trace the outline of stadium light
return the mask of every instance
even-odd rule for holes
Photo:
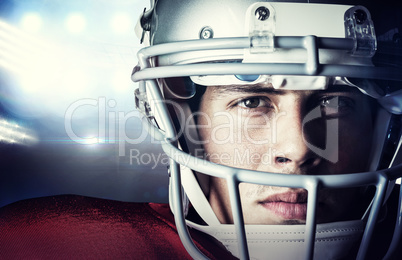
[[[20,23],[22,29],[29,32],[34,33],[40,31],[43,23],[41,16],[37,13],[33,12],[29,13],[28,13],[23,16]]]
[[[76,34],[78,34],[82,32],[86,29],[86,20],[84,16],[80,13],[70,13],[72,14],[68,15],[65,21],[65,25],[67,30],[71,33]]]

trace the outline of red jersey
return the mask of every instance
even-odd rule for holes
[[[20,201],[0,208],[0,259],[7,259],[145,259],[191,259],[181,242],[176,230],[173,217],[167,204],[139,203],[124,202],[72,195],[61,195]],[[229,259],[234,258],[227,250],[223,248],[212,238],[201,232],[194,230],[190,230],[195,244],[206,256],[212,259]]]
[[[185,249],[177,233],[172,214],[167,204],[141,203],[124,202],[73,195],[60,195],[19,201],[0,208],[0,259],[192,259]],[[392,236],[395,209],[389,209],[388,218],[382,220],[375,232],[373,246],[368,255],[369,259],[382,259]],[[190,229],[193,240],[197,247],[210,259],[236,259],[235,257],[211,237],[199,231]],[[398,252],[394,259],[401,259],[402,253]],[[399,199],[395,195],[390,198]]]

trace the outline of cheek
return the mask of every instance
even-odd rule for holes
[[[207,127],[203,127],[199,129],[200,136],[203,141],[204,150],[208,159],[213,162],[231,166],[252,169],[256,169],[264,156],[269,149],[270,143],[270,138],[269,138],[271,130],[266,121],[257,120],[232,117],[231,118],[227,115],[212,117],[211,124]]]
[[[345,172],[358,172],[367,171],[369,163],[373,136],[373,126],[371,120],[365,120],[357,118],[351,123],[347,122],[339,126],[341,130],[339,136],[339,165],[343,170]]]
[[[230,200],[227,188],[226,181],[222,179],[214,177],[211,177],[210,181],[210,185],[209,202],[213,210],[221,223],[227,224],[233,222],[231,212]]]

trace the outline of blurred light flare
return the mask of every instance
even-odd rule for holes
[[[15,99],[9,104],[11,109],[18,114],[30,116],[41,115],[48,113],[56,114],[63,117],[67,107],[80,98],[96,98],[101,95],[110,96],[117,100],[126,98],[125,93],[129,93],[134,84],[130,78],[131,70],[135,62],[135,54],[138,48],[131,42],[125,46],[126,38],[110,38],[106,40],[104,36],[129,32],[134,22],[130,20],[130,15],[123,11],[118,11],[111,15],[107,15],[106,24],[95,24],[104,29],[101,36],[96,34],[99,28],[94,28],[83,34],[78,34],[87,29],[87,17],[83,15],[86,13],[73,12],[66,16],[58,15],[51,24],[42,22],[53,14],[42,12],[40,14],[33,12],[22,13],[18,27],[0,19],[0,66],[13,74],[14,81],[11,92]],[[30,21],[40,26],[41,34],[32,34],[33,29],[24,29],[23,23]],[[76,36],[66,36],[66,32],[77,34]],[[57,24],[65,27],[60,29]],[[117,44],[112,43],[118,40]]]
[[[91,145],[91,147],[97,147],[97,144],[99,144],[99,139],[95,137],[87,137],[83,138],[84,140],[82,142],[82,144],[89,145]]]
[[[87,24],[86,19],[84,15],[80,13],[71,13],[66,17],[65,24],[66,29],[71,33],[75,34],[82,33],[86,28]]]
[[[7,120],[3,119],[0,118],[0,143],[16,144],[23,145],[31,145],[37,142],[38,140],[35,136],[30,133],[29,133],[28,129],[26,129],[22,127],[17,124],[8,122]]]
[[[41,28],[43,24],[43,22],[42,18],[38,13],[32,12],[33,13],[28,13],[23,16],[20,23],[22,28],[23,29],[29,32],[35,33],[36,32],[40,31]]]

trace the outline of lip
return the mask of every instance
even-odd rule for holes
[[[300,192],[288,192],[277,194],[272,195],[265,199],[259,202],[260,205],[272,212],[276,215],[284,219],[289,220],[305,220],[307,212],[307,191]]]

